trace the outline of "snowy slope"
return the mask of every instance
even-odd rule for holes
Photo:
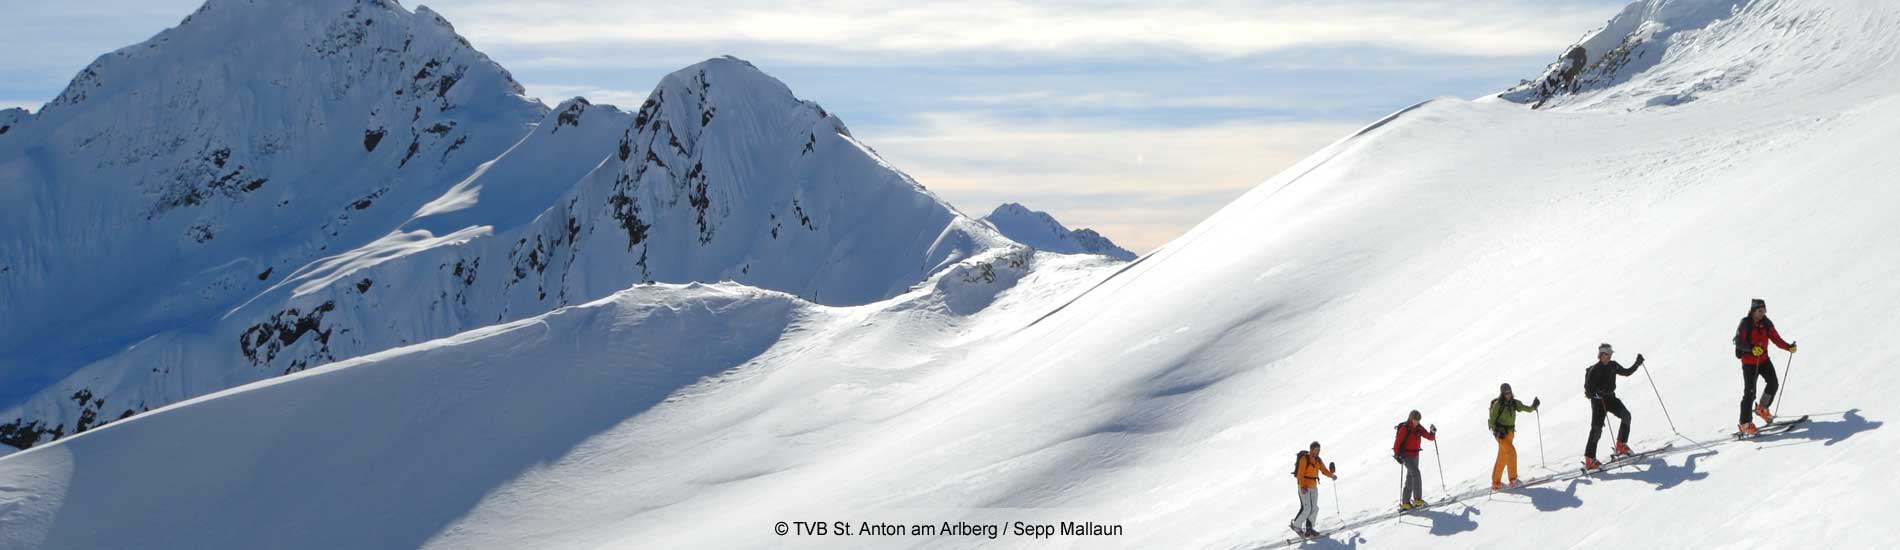
[[[688,67],[663,79],[636,113],[573,98],[549,111],[526,101],[500,68],[486,63],[507,85],[501,97],[538,117],[496,129],[417,116],[420,133],[381,139],[423,143],[454,138],[443,148],[401,153],[366,134],[281,137],[270,143],[277,151],[300,150],[330,140],[342,148],[311,152],[281,193],[322,195],[336,209],[262,205],[212,186],[202,200],[224,231],[249,236],[169,247],[162,230],[104,231],[115,224],[163,223],[178,217],[165,210],[125,219],[75,216],[119,203],[87,200],[96,193],[61,194],[68,174],[28,172],[16,185],[32,203],[57,200],[42,214],[63,225],[52,235],[24,229],[2,257],[23,264],[5,289],[13,320],[45,316],[50,323],[13,332],[0,345],[0,370],[39,391],[0,415],[0,442],[22,448],[180,400],[350,357],[441,337],[593,300],[640,282],[736,281],[826,304],[859,304],[894,296],[960,260],[1012,243],[937,198],[851,137],[842,121],[742,60],[721,57]],[[173,51],[250,22],[292,15],[291,22],[326,29],[320,49],[250,53],[304,69],[316,87],[386,88],[326,80],[355,61],[325,58],[330,48],[374,48],[373,61],[399,51],[373,39],[394,26],[383,18],[418,17],[465,55],[480,57],[436,15],[376,2],[246,3],[239,10],[214,1],[179,27],[123,52],[154,52],[97,66],[88,73],[114,74],[171,62]],[[30,124],[14,150],[0,149],[0,162],[32,166],[79,120],[96,120],[114,97],[201,101],[212,94],[127,79],[125,93],[54,102]],[[434,84],[396,88],[392,102],[421,97],[441,113],[479,120],[508,112],[455,102],[473,70],[430,57],[399,79]],[[194,127],[194,138],[273,128],[246,121],[275,114],[282,94],[305,100],[317,111],[365,110],[373,123],[391,106],[358,107],[345,95],[315,96],[265,89],[254,103],[231,106],[231,127]],[[112,277],[107,288],[119,313],[85,308],[102,290],[91,279],[62,275],[65,264],[38,260],[68,248],[118,254],[71,263],[71,268],[150,273],[150,277]],[[360,158],[365,151],[389,153],[386,163],[359,166],[344,181],[378,186],[364,190],[331,183],[336,159]],[[431,180],[416,174],[424,155],[471,159]],[[181,284],[210,286],[198,293],[167,292],[166,269],[180,263]],[[269,87],[234,76],[235,82],[203,81],[203,89]],[[74,165],[99,161],[89,144],[65,154]],[[336,120],[311,114],[298,130],[333,127]],[[315,241],[295,241],[299,219],[309,220]],[[104,328],[70,337],[61,326],[103,324]],[[148,163],[116,168],[132,175],[154,170]],[[210,64],[212,70],[251,62],[242,57]],[[453,153],[490,141],[506,148]],[[103,244],[71,239],[71,234],[95,235]],[[14,219],[34,226],[37,211]],[[74,91],[94,86],[83,73]],[[173,182],[196,191],[200,179]]]
[[[1018,203],[1004,203],[982,219],[1011,240],[1045,251],[1072,254],[1099,254],[1122,260],[1133,260],[1137,255],[1120,247],[1091,229],[1070,230],[1046,212],[1031,210]]]
[[[821,307],[788,295],[734,284],[640,285],[595,302],[270,380],[167,408],[0,459],[0,548],[410,548],[443,538],[439,531],[469,512],[493,490],[577,451],[624,464],[615,454],[676,452],[655,447],[584,451],[599,431],[616,429],[685,395],[713,391],[766,374],[786,359],[806,360],[811,350],[842,334],[865,340],[867,351],[915,347],[911,356],[881,353],[848,358],[872,364],[857,372],[873,376],[1040,312],[1021,303],[1038,299],[1107,263],[1097,256],[1041,255],[999,249],[949,268],[922,287],[892,300],[854,308]],[[189,501],[150,509],[151,501],[125,498],[132,493],[186,497]],[[64,511],[80,510],[115,527],[69,523]],[[233,513],[205,514],[207,510],[240,500],[259,504]],[[985,305],[1019,284],[1029,296]],[[158,465],[179,454],[202,454],[202,459]],[[655,501],[616,499],[616,505],[652,506]],[[132,442],[118,438],[139,433],[155,437]],[[725,462],[720,468],[748,468],[742,460]],[[150,476],[152,466],[172,470],[168,475]],[[145,450],[120,453],[125,444]]]
[[[1756,0],[1640,75],[1539,110],[1494,99],[1428,101],[1371,124],[1264,183],[1182,237],[1133,263],[1087,264],[1092,255],[978,256],[891,301],[827,308],[740,287],[638,287],[604,302],[251,385],[0,458],[0,546],[57,547],[181,546],[559,548],[932,546],[1249,548],[1280,540],[1295,509],[1290,454],[1318,439],[1343,476],[1326,484],[1321,522],[1388,509],[1396,489],[1389,428],[1413,408],[1442,428],[1443,475],[1453,491],[1485,483],[1493,455],[1482,412],[1501,381],[1545,402],[1518,437],[1522,463],[1570,467],[1580,454],[1589,411],[1578,387],[1598,341],[1649,357],[1649,367],[1620,384],[1639,448],[1674,439],[1655,394],[1688,437],[1710,440],[1733,428],[1740,385],[1727,337],[1751,297],[1765,298],[1782,333],[1805,344],[1784,389],[1785,412],[1823,412],[1806,432],[1668,456],[1634,469],[1378,524],[1319,547],[1878,547],[1900,534],[1888,518],[1900,481],[1879,469],[1900,447],[1887,423],[1900,380],[1886,322],[1900,297],[1900,255],[1892,254],[1900,110],[1900,7],[1889,2]],[[778,537],[774,522],[1094,522],[1122,525],[1120,537]],[[1755,64],[1747,75],[1676,104],[1644,100],[1695,84],[1666,75],[1698,74],[1740,59]],[[635,335],[665,327],[726,338],[732,344],[641,349]],[[683,321],[586,321],[640,302],[666,302]]]

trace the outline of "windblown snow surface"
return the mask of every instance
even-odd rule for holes
[[[908,292],[861,306],[825,306],[741,285],[641,285],[584,305],[330,365],[180,403],[0,459],[0,548],[679,548],[792,547],[1249,548],[1277,543],[1296,509],[1291,455],[1318,440],[1342,476],[1323,484],[1321,527],[1391,509],[1398,489],[1389,429],[1413,408],[1440,427],[1443,481],[1455,492],[1488,483],[1494,446],[1482,422],[1500,381],[1544,402],[1542,414],[1521,416],[1518,444],[1526,477],[1577,464],[1590,415],[1579,386],[1600,341],[1649,359],[1642,372],[1620,381],[1638,449],[1686,439],[1717,442],[1735,426],[1741,381],[1728,337],[1751,298],[1764,298],[1783,335],[1804,344],[1795,361],[1778,351],[1784,413],[1816,413],[1810,428],[1783,436],[1694,448],[1603,475],[1480,499],[1337,535],[1313,546],[1383,548],[1565,548],[1880,547],[1900,534],[1892,521],[1900,480],[1884,469],[1900,449],[1889,422],[1900,386],[1900,351],[1890,343],[1900,291],[1900,158],[1900,5],[1882,0],[1640,3],[1618,17],[1645,17],[1655,62],[1610,84],[1530,106],[1498,98],[1429,100],[1366,126],[1262,184],[1175,241],[1134,262],[996,250],[961,261]],[[1002,524],[1000,536],[775,535],[778,521]],[[1119,536],[1027,538],[1009,526],[1066,521],[1120,525]],[[1440,496],[1438,461],[1426,457],[1428,497]]]

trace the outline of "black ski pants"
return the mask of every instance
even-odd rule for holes
[[[1759,365],[1743,365],[1744,391],[1740,406],[1740,415],[1738,423],[1750,423],[1756,396],[1756,383],[1758,377],[1765,380],[1766,384],[1760,398],[1760,405],[1765,408],[1771,406],[1778,390],[1778,381],[1772,361],[1765,358]]]
[[[1592,406],[1592,424],[1585,452],[1587,457],[1595,459],[1598,441],[1601,437],[1602,429],[1606,420],[1606,413],[1613,414],[1619,419],[1620,425],[1616,439],[1617,443],[1627,443],[1630,427],[1630,413],[1621,401],[1615,395],[1610,395],[1591,400]]]

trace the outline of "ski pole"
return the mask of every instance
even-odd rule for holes
[[[1541,434],[1541,415],[1538,411],[1533,411],[1534,417],[1537,421],[1538,435],[1540,454],[1540,467],[1548,468],[1545,457],[1543,440]]]
[[[1673,419],[1669,415],[1666,405],[1651,375],[1649,374],[1648,369],[1643,369],[1644,373],[1651,384],[1652,390],[1656,395],[1665,415],[1673,432],[1680,436],[1682,435],[1673,423]]]
[[[1646,377],[1652,386],[1652,390],[1658,399],[1660,405],[1670,426],[1672,433],[1696,446],[1700,447],[1705,444],[1695,440],[1681,433],[1674,423],[1667,409],[1666,404],[1661,396],[1658,388],[1653,379],[1653,376],[1649,374],[1648,369],[1642,369]]]
[[[1340,491],[1336,488],[1333,492],[1334,493],[1335,507],[1335,515],[1339,517],[1343,522],[1344,516],[1344,512],[1339,503],[1339,499],[1338,495]],[[1338,483],[1337,478],[1332,481],[1336,484]]]
[[[1791,378],[1793,359],[1796,353],[1790,352],[1790,356],[1788,362],[1788,366],[1783,375],[1783,380],[1781,386],[1779,396],[1786,396],[1787,383]],[[1778,411],[1781,404],[1783,400],[1776,400],[1775,409],[1771,414],[1778,417]]]
[[[1442,454],[1439,445],[1435,438],[1433,441],[1434,451],[1439,473],[1441,478],[1441,490],[1443,490],[1447,498],[1451,497],[1443,472],[1442,461]]]

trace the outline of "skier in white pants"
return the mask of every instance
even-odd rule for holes
[[[1317,442],[1312,442],[1308,451],[1297,453],[1296,458],[1296,465],[1293,473],[1297,480],[1299,490],[1300,510],[1289,526],[1296,532],[1307,537],[1317,537],[1318,533],[1314,528],[1318,511],[1318,498],[1317,481],[1320,475],[1337,480],[1336,475],[1320,456],[1321,445]]]

